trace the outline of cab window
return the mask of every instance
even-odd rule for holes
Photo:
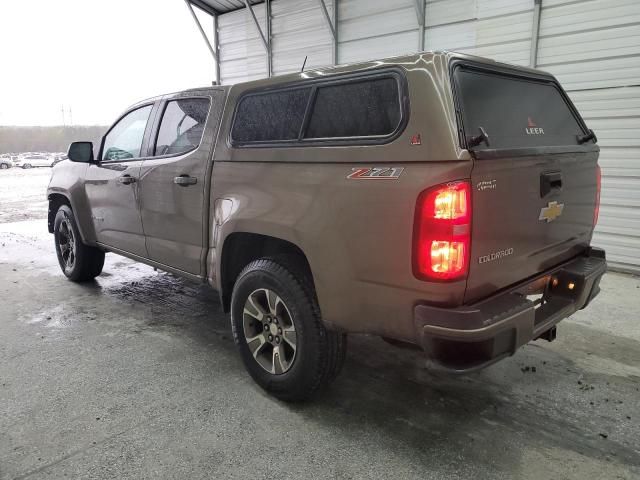
[[[179,155],[195,149],[200,145],[209,109],[210,103],[209,98],[186,98],[167,102],[163,115],[154,148],[154,156],[169,155]]]
[[[109,131],[104,140],[102,160],[124,160],[138,158],[140,157],[144,134],[149,116],[152,109],[152,105],[148,105],[137,109],[127,114]]]

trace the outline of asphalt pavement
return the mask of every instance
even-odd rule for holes
[[[640,278],[610,272],[602,281],[602,293],[591,306],[559,324],[556,342],[533,341],[510,358],[480,372],[464,376],[451,376],[428,370],[419,352],[403,350],[370,336],[351,336],[345,369],[327,393],[309,404],[291,405],[270,398],[249,379],[233,344],[228,316],[221,311],[216,293],[207,288],[110,254],[103,273],[95,282],[77,286],[60,273],[42,208],[19,207],[21,200],[13,195],[10,203],[13,214],[0,212],[0,479],[45,478],[264,478],[533,479],[640,479]],[[38,199],[46,179],[28,179],[29,188],[13,188],[27,199]],[[0,175],[0,193],[11,190],[2,182],[14,182]]]

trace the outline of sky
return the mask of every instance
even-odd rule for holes
[[[0,0],[0,125],[59,125],[64,123],[78,125],[109,125],[130,105],[142,99],[187,88],[209,85],[214,78],[214,61],[183,0]],[[203,27],[212,32],[212,20],[202,13]]]

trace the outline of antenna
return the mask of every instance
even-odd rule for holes
[[[308,56],[305,56],[304,62],[303,62],[301,70],[301,74],[303,72],[307,61]]]

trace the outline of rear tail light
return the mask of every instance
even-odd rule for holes
[[[599,215],[600,204],[601,182],[601,169],[599,165],[596,165],[596,197],[594,215],[593,226],[595,227],[598,221]]]
[[[414,275],[418,278],[426,280],[451,280],[463,278],[468,274],[470,246],[471,200],[471,189],[468,181],[458,181],[440,185],[424,191],[419,195],[417,203],[414,224],[413,265]]]

